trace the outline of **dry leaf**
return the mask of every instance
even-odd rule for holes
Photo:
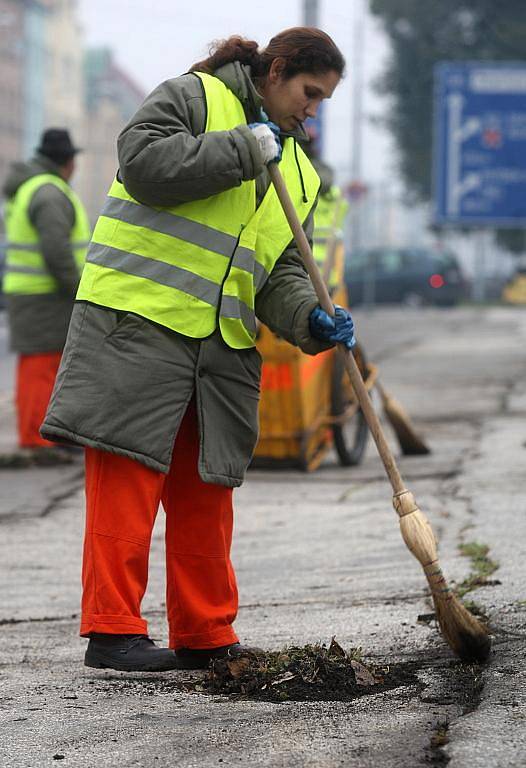
[[[364,687],[374,685],[378,682],[374,675],[362,664],[354,660],[350,662],[355,674],[357,684]]]
[[[250,667],[250,660],[246,657],[240,657],[227,662],[226,665],[230,673],[234,679],[241,677],[244,673],[248,671]]]
[[[342,658],[346,658],[346,652],[339,644],[336,640],[334,636],[333,636],[328,650],[328,654],[331,655],[338,656]]]

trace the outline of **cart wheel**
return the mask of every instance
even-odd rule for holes
[[[356,413],[344,424],[333,424],[332,428],[335,448],[342,466],[352,466],[360,464],[364,455],[369,433],[369,429],[362,410],[358,409]],[[349,404],[356,400],[342,360],[339,355],[335,355],[331,389],[331,396],[332,412],[335,417],[344,413]],[[365,359],[362,349],[357,346],[354,353],[355,358],[363,378],[365,369]]]

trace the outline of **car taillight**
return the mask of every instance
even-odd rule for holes
[[[434,274],[429,277],[429,283],[432,288],[441,288],[445,283],[444,278],[439,274]]]

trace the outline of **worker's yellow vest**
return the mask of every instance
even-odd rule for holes
[[[329,192],[324,195],[320,194],[314,216],[313,255],[321,270],[326,259],[331,258],[330,249],[334,247],[341,238],[341,229],[348,210],[348,204],[338,187],[332,186]],[[335,287],[338,282],[338,269],[332,268],[329,282],[330,287]]]
[[[7,294],[50,294],[59,292],[59,284],[49,271],[41,251],[39,235],[29,217],[29,209],[32,198],[38,189],[47,184],[52,184],[60,189],[72,203],[75,214],[75,222],[70,235],[70,240],[75,259],[80,273],[84,265],[90,233],[89,223],[84,207],[70,186],[61,178],[53,174],[38,174],[20,185],[14,197],[6,205],[6,225],[7,245],[5,275],[3,281],[3,291]]]
[[[254,307],[256,294],[266,282],[277,260],[293,237],[272,184],[257,209],[255,183],[251,180],[213,196],[171,207],[148,207],[134,199],[116,179],[109,190],[107,201],[95,228],[77,298],[119,310],[132,312],[189,337],[204,338],[212,334],[218,325],[224,341],[234,349],[254,347],[256,327]],[[319,178],[306,156],[290,137],[284,143],[282,160],[280,166],[300,219],[305,220],[314,203],[319,186]],[[216,76],[197,73],[203,83],[207,105],[206,132],[229,130],[247,122],[242,103]]]

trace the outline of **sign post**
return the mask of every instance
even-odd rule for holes
[[[481,231],[480,242],[484,239],[484,247],[479,249],[479,267],[475,282],[477,296],[484,299],[484,275],[488,237],[482,233],[497,228],[526,227],[526,64],[510,62],[460,62],[440,62],[435,68],[434,153],[434,223],[440,226],[471,227]]]

